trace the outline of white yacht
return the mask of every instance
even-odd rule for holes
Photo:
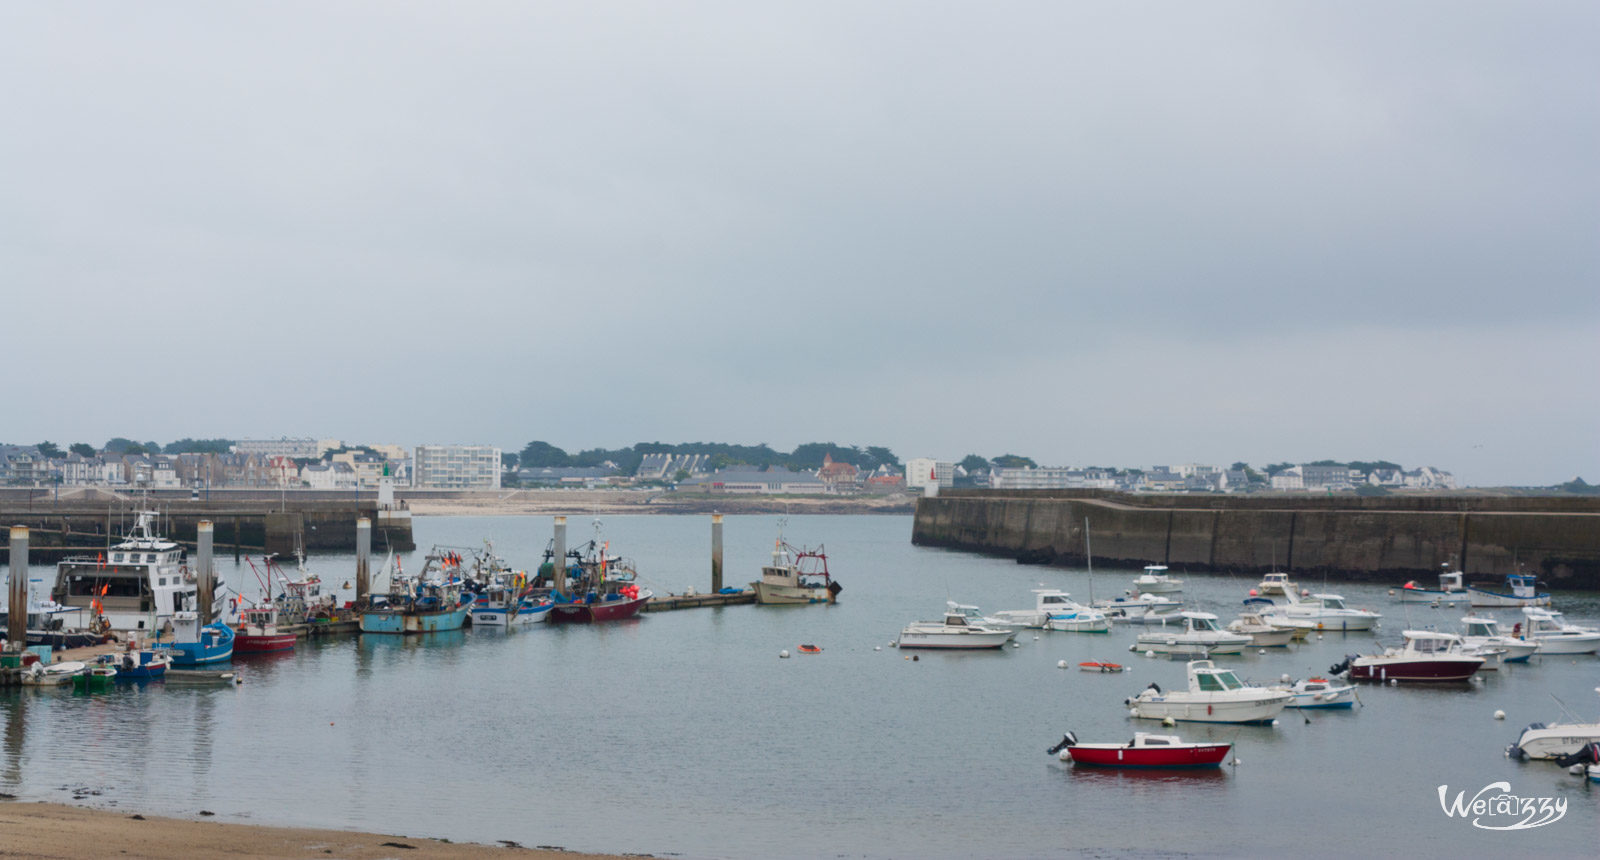
[[[900,648],[957,649],[998,649],[1016,636],[1016,630],[984,625],[975,607],[959,605],[952,602],[942,621],[916,621],[903,628],[897,643]]]
[[[1290,702],[1290,692],[1246,685],[1238,679],[1233,671],[1219,668],[1210,660],[1194,660],[1187,664],[1188,690],[1164,693],[1154,684],[1136,696],[1125,700],[1131,715],[1139,718],[1228,723],[1271,723]]]
[[[1313,594],[1307,600],[1291,597],[1290,602],[1278,604],[1262,612],[1262,617],[1273,624],[1319,631],[1364,631],[1372,629],[1381,617],[1378,612],[1362,609],[1354,609],[1347,607],[1342,596],[1335,594]]]
[[[1462,618],[1463,629],[1462,640],[1465,649],[1493,649],[1503,652],[1501,662],[1528,662],[1529,658],[1540,650],[1539,642],[1505,635],[1500,630],[1496,619],[1483,616],[1469,615]]]
[[[67,609],[56,616],[68,618],[66,625],[82,629],[125,633],[152,634],[162,629],[178,612],[197,609],[197,578],[188,566],[183,549],[177,543],[158,536],[153,529],[159,512],[145,510],[136,512],[135,526],[124,540],[92,556],[73,556],[59,562],[51,598]],[[221,617],[224,604],[223,593],[214,583],[212,617]]]
[[[1031,610],[1002,610],[985,617],[984,621],[991,626],[1018,627],[1076,632],[1109,632],[1110,623],[1104,613],[1078,603],[1071,599],[1069,592],[1056,589],[1033,589],[1036,599],[1035,608]]]
[[[1522,632],[1523,638],[1539,643],[1540,655],[1563,654],[1593,654],[1600,650],[1600,631],[1566,623],[1561,612],[1526,605],[1522,610],[1527,622]]]
[[[1149,565],[1144,568],[1144,573],[1133,581],[1133,589],[1136,593],[1155,594],[1178,592],[1183,590],[1183,580],[1171,577],[1167,572],[1168,568],[1164,565]]]
[[[1250,635],[1229,632],[1219,625],[1217,616],[1211,613],[1190,611],[1180,613],[1184,625],[1182,630],[1157,630],[1139,634],[1130,650],[1141,652],[1152,651],[1159,653],[1239,654],[1253,640]]]

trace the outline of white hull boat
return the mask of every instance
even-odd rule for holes
[[[1258,614],[1253,612],[1245,612],[1228,624],[1226,629],[1232,633],[1250,636],[1250,647],[1287,647],[1295,637],[1296,632],[1295,628],[1275,625],[1268,622]]]
[[[1463,627],[1462,644],[1470,652],[1485,651],[1499,651],[1501,662],[1528,662],[1529,658],[1540,650],[1539,642],[1503,635],[1499,630],[1497,620],[1484,616],[1468,615],[1462,619]]]
[[[1183,590],[1183,581],[1179,579],[1174,579],[1165,572],[1169,569],[1163,565],[1151,565],[1144,568],[1144,574],[1133,581],[1133,589],[1134,593],[1151,594],[1161,594],[1179,592]]]
[[[1526,727],[1515,741],[1506,750],[1507,754],[1519,758],[1550,759],[1574,754],[1589,744],[1600,742],[1600,723],[1551,723],[1536,722]]]
[[[1097,633],[1110,633],[1111,622],[1105,613],[1086,607],[1080,607],[1076,610],[1050,615],[1045,624],[1045,629],[1060,632]]]
[[[1551,603],[1550,593],[1537,591],[1537,578],[1528,574],[1511,574],[1506,576],[1508,592],[1499,592],[1491,591],[1481,586],[1469,586],[1467,590],[1469,594],[1471,606],[1477,608],[1549,607]]]
[[[1033,591],[1035,595],[1035,607],[1030,610],[1003,610],[992,613],[985,618],[991,626],[1000,626],[1039,629],[1064,629],[1057,627],[1051,627],[1049,623],[1053,617],[1081,615],[1092,610],[1072,600],[1068,592],[1055,589],[1040,588]],[[1096,614],[1104,621],[1103,613]]]
[[[21,684],[29,686],[53,687],[72,683],[74,677],[84,672],[87,668],[86,663],[74,661],[45,665],[36,663],[23,669],[21,675]]]
[[[1094,603],[1092,607],[1103,612],[1114,622],[1129,624],[1154,625],[1179,624],[1183,621],[1179,614],[1182,609],[1182,601],[1155,595],[1141,594],[1131,595]]]
[[[1000,649],[1017,635],[1015,630],[993,627],[971,622],[972,617],[962,611],[975,609],[951,603],[942,621],[920,621],[911,623],[902,629],[897,645],[901,648],[915,648],[957,650]]]
[[[1252,641],[1249,635],[1232,633],[1221,628],[1217,622],[1217,616],[1210,613],[1185,611],[1180,613],[1183,623],[1182,630],[1164,630],[1139,634],[1130,650],[1144,652],[1194,654],[1239,654]]]
[[[1278,625],[1318,631],[1345,632],[1359,632],[1373,629],[1381,618],[1379,613],[1363,609],[1353,609],[1346,607],[1343,596],[1334,594],[1315,594],[1305,600],[1295,598],[1292,602],[1275,606],[1263,612],[1262,617],[1270,623]]]
[[[1538,643],[1540,655],[1560,655],[1593,654],[1600,650],[1600,631],[1566,623],[1562,613],[1536,607],[1524,607],[1525,627],[1522,634],[1524,638]]]
[[[1352,707],[1355,701],[1356,691],[1353,685],[1338,684],[1322,678],[1313,678],[1295,682],[1289,685],[1275,685],[1272,689],[1284,690],[1292,695],[1287,707],[1302,709],[1347,709]]]
[[[1287,705],[1291,697],[1288,692],[1249,686],[1238,680],[1231,670],[1219,669],[1209,660],[1195,660],[1188,664],[1188,690],[1164,693],[1154,684],[1136,696],[1126,700],[1131,716],[1147,719],[1167,719],[1203,722],[1232,723],[1272,723]]]

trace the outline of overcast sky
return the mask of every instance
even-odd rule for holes
[[[658,440],[887,445],[902,457],[1024,454],[1051,466],[1385,459],[1452,470],[1467,484],[1545,484],[1600,473],[1600,5],[1590,2],[936,3],[386,2],[6,4],[0,8],[0,273],[7,389],[0,401],[0,442],[312,436],[399,444],[477,442],[516,450],[535,438],[572,450]]]

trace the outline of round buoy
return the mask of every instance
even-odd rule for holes
[[[1258,589],[1253,588],[1248,591],[1249,596],[1253,597],[1258,596]]]
[[[1258,655],[1265,655],[1267,652],[1263,649],[1258,649]]]
[[[780,651],[779,658],[790,658],[790,652],[786,649]]]
[[[1496,710],[1493,715],[1494,720],[1504,720],[1506,716],[1504,710]]]
[[[1161,724],[1165,727],[1171,727],[1175,726],[1176,721],[1171,717],[1169,716],[1162,719]]]
[[[1153,649],[1146,651],[1144,655],[1147,657],[1154,657],[1155,653]]]
[[[1068,668],[1069,663],[1065,660],[1059,660],[1057,665],[1059,669],[1064,669]]]
[[[1319,641],[1323,639],[1323,634],[1319,633],[1318,632],[1317,639]]]
[[[1280,723],[1279,720],[1275,719],[1271,722],[1273,726],[1277,726],[1281,724]]]
[[[1289,675],[1286,673],[1280,676],[1280,683],[1289,684],[1291,679]]]
[[[1020,647],[1020,643],[1014,641],[1010,643],[1013,648],[1017,648]]]
[[[874,650],[877,651],[881,651],[882,646],[875,646]]]
[[[1039,635],[1034,635],[1033,638],[1034,641],[1038,641],[1040,639]]]
[[[1398,679],[1389,679],[1389,685],[1393,687],[1394,686],[1398,686]]]
[[[919,661],[919,655],[913,655],[911,659],[915,662],[915,661]]]

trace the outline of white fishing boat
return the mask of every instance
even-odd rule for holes
[[[93,556],[73,556],[59,562],[51,599],[65,608],[55,616],[67,618],[65,626],[94,631],[151,634],[162,629],[179,611],[197,611],[197,582],[195,571],[190,570],[183,550],[177,543],[158,536],[155,531],[158,511],[138,510],[134,526],[124,540]],[[213,582],[213,603],[211,617],[222,617],[225,606],[222,589]]]
[[[953,650],[1001,648],[1015,637],[1017,631],[976,623],[981,619],[965,612],[976,608],[952,603],[941,621],[916,621],[903,628],[897,643],[900,648],[920,648]]]
[[[1343,596],[1335,594],[1313,594],[1308,599],[1292,598],[1291,602],[1275,605],[1262,612],[1262,617],[1271,623],[1278,625],[1320,631],[1344,632],[1369,630],[1376,626],[1381,614],[1371,610],[1350,608],[1346,605]]]
[[[1522,637],[1538,643],[1540,655],[1556,655],[1593,654],[1600,650],[1600,631],[1567,623],[1561,612],[1531,606],[1522,608],[1525,621]]]
[[[1130,649],[1138,652],[1173,653],[1238,654],[1251,642],[1251,636],[1227,631],[1219,625],[1217,616],[1211,613],[1191,611],[1180,612],[1183,625],[1182,629],[1166,629],[1139,634]]]
[[[1356,692],[1354,686],[1330,681],[1324,678],[1311,678],[1287,684],[1275,685],[1271,688],[1288,692],[1292,696],[1286,707],[1302,709],[1350,709],[1355,701]]]
[[[829,575],[826,552],[822,546],[812,550],[787,544],[780,535],[775,544],[770,564],[761,567],[761,579],[749,583],[760,605],[793,605],[837,602],[837,595],[844,589]]]
[[[1586,745],[1600,741],[1600,722],[1580,722],[1573,718],[1573,722],[1533,723],[1526,727],[1506,751],[1508,755],[1518,758],[1551,759],[1576,753]],[[1600,686],[1595,691],[1600,694]]]
[[[1502,651],[1501,662],[1528,662],[1529,658],[1540,650],[1539,643],[1535,640],[1523,639],[1503,634],[1500,630],[1496,619],[1484,616],[1470,615],[1462,618],[1462,639],[1464,647],[1468,649],[1490,648]]]
[[[22,669],[20,681],[24,685],[30,686],[51,687],[71,684],[74,677],[88,669],[84,662],[72,661],[47,665],[40,663],[35,663]]]
[[[1164,565],[1149,565],[1144,568],[1144,573],[1133,581],[1133,589],[1134,593],[1153,594],[1160,594],[1178,592],[1183,590],[1183,580],[1171,577],[1167,572],[1168,568]]]
[[[1233,633],[1250,636],[1251,647],[1287,647],[1295,637],[1295,628],[1276,625],[1269,622],[1257,612],[1246,610],[1227,625],[1226,629]]]
[[[1164,693],[1155,683],[1136,696],[1125,700],[1131,715],[1138,718],[1227,723],[1271,723],[1288,704],[1292,694],[1285,691],[1247,685],[1238,679],[1233,671],[1219,668],[1210,660],[1194,660],[1187,664],[1188,690]]]
[[[1480,585],[1467,586],[1471,606],[1477,608],[1538,607],[1547,607],[1551,605],[1551,597],[1549,592],[1538,592],[1536,576],[1528,574],[1510,574],[1506,576],[1507,592],[1492,591]]]
[[[1443,604],[1464,604],[1470,602],[1471,596],[1463,584],[1463,573],[1458,570],[1449,570],[1447,565],[1446,570],[1439,575],[1439,587],[1435,589],[1423,587],[1414,581],[1409,581],[1391,593],[1401,603]]]

